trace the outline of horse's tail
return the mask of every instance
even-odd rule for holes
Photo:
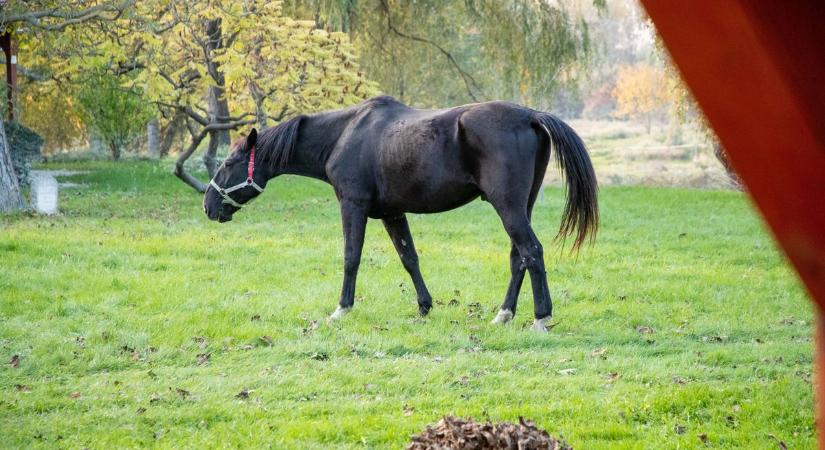
[[[559,169],[565,176],[567,187],[567,200],[557,238],[563,239],[577,231],[573,249],[578,249],[589,236],[591,242],[595,239],[599,218],[597,195],[598,187],[595,173],[585,145],[576,132],[568,125],[558,118],[548,113],[536,112],[533,117],[536,124],[546,131],[556,153],[556,159]]]

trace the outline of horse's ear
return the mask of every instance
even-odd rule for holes
[[[246,139],[245,151],[249,151],[256,145],[257,139],[257,130],[254,128],[252,128]]]

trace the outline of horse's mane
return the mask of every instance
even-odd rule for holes
[[[293,153],[298,136],[299,126],[305,116],[299,115],[279,124],[276,126],[265,129],[258,133],[256,148],[261,156],[263,162],[271,163],[276,168],[281,168],[285,167]]]

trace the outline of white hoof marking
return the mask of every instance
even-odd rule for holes
[[[512,320],[514,316],[513,312],[507,309],[500,309],[496,317],[492,320],[491,324],[505,324],[511,320]]]
[[[352,307],[344,308],[338,305],[338,307],[333,314],[329,316],[327,322],[329,323],[335,321],[336,321],[342,318],[351,311]]]
[[[542,319],[534,319],[534,323],[532,327],[533,330],[540,333],[544,333],[548,332],[546,325],[550,321],[551,317],[546,317]]]

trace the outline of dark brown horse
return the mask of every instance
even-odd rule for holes
[[[512,319],[525,271],[529,271],[534,299],[535,329],[543,332],[553,310],[545,272],[542,246],[531,227],[531,212],[545,174],[553,147],[567,183],[567,201],[558,235],[562,237],[575,233],[574,248],[594,237],[598,225],[597,182],[586,148],[577,134],[567,124],[552,115],[510,103],[491,102],[438,110],[415,110],[385,95],[342,110],[292,118],[259,134],[254,130],[240,142],[217,172],[204,196],[204,210],[210,219],[227,222],[241,206],[261,193],[269,180],[281,174],[296,174],[316,178],[331,184],[340,203],[345,242],[344,279],[339,306],[329,319],[339,319],[352,308],[367,218],[381,219],[416,289],[420,315],[427,315],[433,302],[422,277],[405,213],[435,213],[454,209],[479,197],[493,204],[511,240],[510,265],[512,277],[503,304],[494,322],[503,323]]]

